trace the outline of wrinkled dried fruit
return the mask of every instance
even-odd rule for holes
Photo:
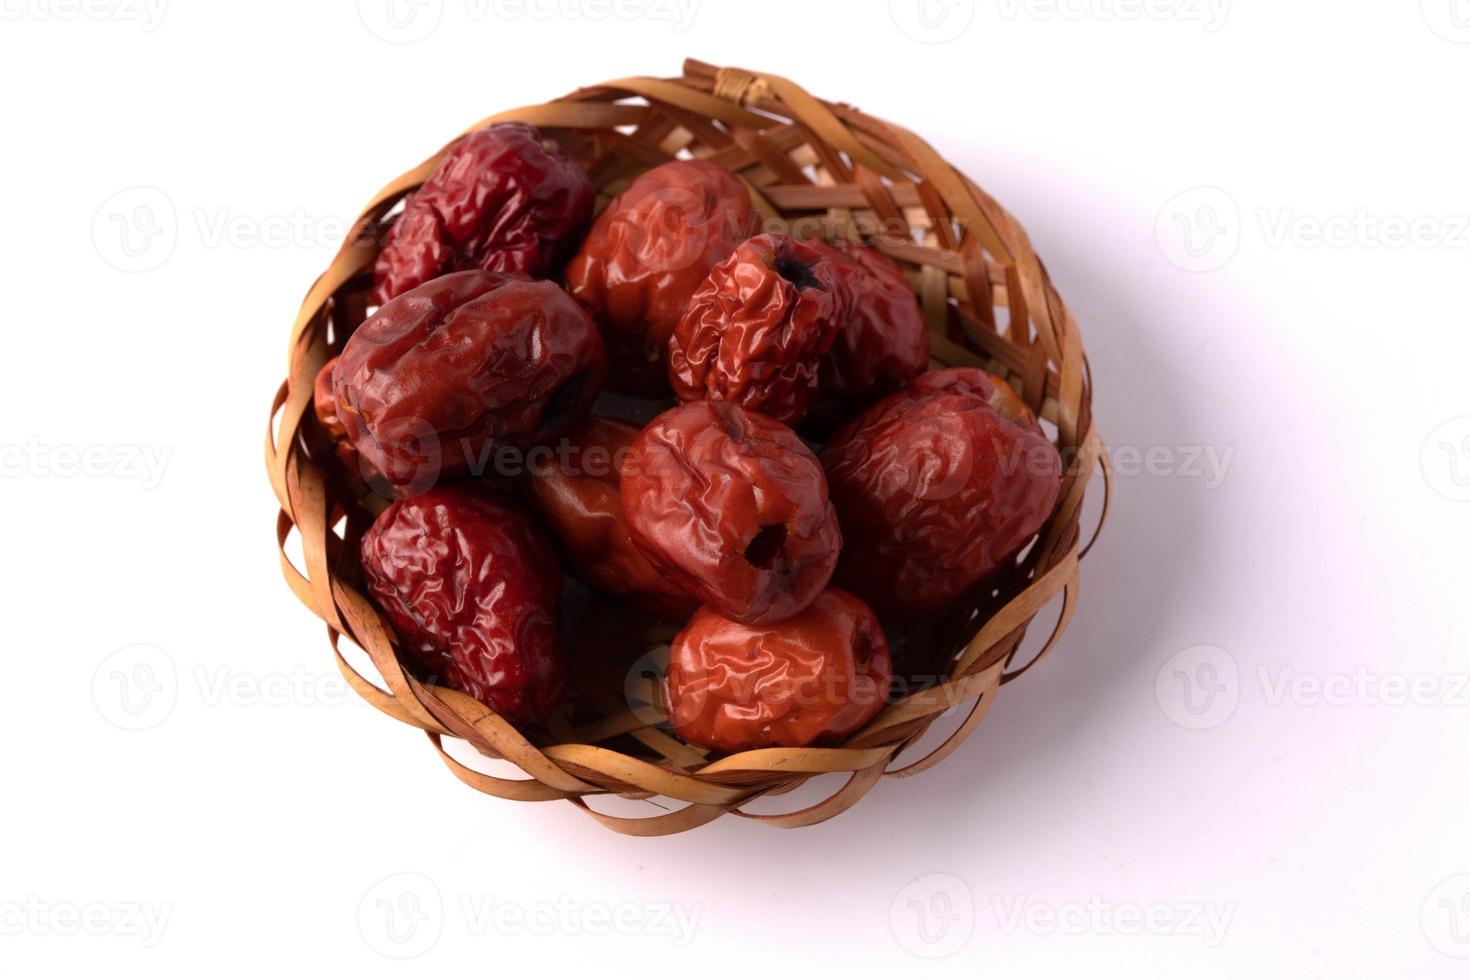
[[[822,388],[841,399],[860,398],[894,389],[925,371],[930,358],[930,343],[915,296],[894,262],[870,247],[846,239],[829,243],[811,243],[831,261],[845,312],[843,325],[823,367]]]
[[[346,431],[338,416],[335,396],[332,389],[331,377],[338,359],[334,356],[322,367],[315,379],[313,395],[313,409],[318,420],[329,436],[335,440],[345,440]]]
[[[779,623],[755,626],[739,623],[705,606],[676,637],[671,649],[666,688],[669,720],[683,740],[727,752],[772,747],[797,747],[834,742],[858,730],[883,709],[893,680],[890,652],[879,621],[866,604],[840,589],[828,588],[800,613]]]
[[[802,418],[818,390],[820,364],[834,343],[845,314],[832,259],[811,244],[778,233],[749,238],[724,262],[715,267],[696,292],[669,342],[669,378],[680,401],[706,399],[729,402],[763,413],[789,425]]]
[[[382,513],[361,541],[361,556],[369,592],[398,635],[407,664],[422,679],[466,693],[512,722],[543,718],[555,704],[561,690],[563,670],[557,637],[556,610],[562,582],[555,554],[539,529],[521,512],[498,500],[460,488],[441,488],[410,500],[397,501]]]
[[[664,577],[732,618],[749,623],[778,621],[799,612],[821,592],[831,576],[842,540],[819,461],[792,431],[771,419],[725,402],[690,402],[659,415],[636,438],[621,475],[622,506],[633,542]]]
[[[358,464],[358,455],[347,436],[345,427],[338,416],[336,400],[332,385],[332,377],[338,358],[333,356],[316,375],[313,392],[313,411],[319,423],[333,442],[336,455],[348,467],[355,470]]]
[[[598,216],[577,254],[565,268],[568,292],[589,311],[603,329],[610,356],[610,386],[619,391],[652,396],[667,393],[667,342],[694,292],[715,264],[727,257],[754,228],[756,219],[745,184],[716,164],[702,161],[673,161],[644,172]]]
[[[445,273],[474,269],[521,274],[539,278],[551,275],[571,250],[590,217],[596,195],[585,172],[531,126],[522,122],[496,123],[466,135],[450,149],[429,179],[407,199],[403,213],[389,229],[375,265],[375,298],[379,304]]]
[[[977,369],[959,368],[930,372],[856,416],[835,434],[821,455],[847,543],[835,580],[869,602],[883,616],[920,616],[940,611],[1012,557],[1047,520],[1057,500],[1062,472],[1060,458],[1031,413],[1005,383]]]
[[[338,358],[333,356],[316,375],[313,394],[313,411],[320,425],[331,439],[334,453],[343,466],[350,472],[359,476],[372,486],[385,487],[386,482],[380,473],[370,464],[363,460],[349,438],[338,414],[335,394],[332,385],[332,378]]]
[[[339,418],[360,455],[385,477],[391,494],[409,497],[432,486],[439,477],[486,473],[503,447],[518,449],[553,438],[583,415],[601,389],[606,360],[596,329],[583,310],[554,283],[471,270],[441,277],[389,301],[353,333],[337,363],[333,380]]]
[[[525,487],[531,504],[556,539],[562,556],[577,577],[593,588],[628,598],[649,613],[664,619],[683,621],[696,609],[699,602],[658,573],[631,541],[621,505],[618,476],[639,430],[627,423],[592,416],[568,433],[553,459],[533,460]]]

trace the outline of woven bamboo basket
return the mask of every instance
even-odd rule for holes
[[[503,112],[471,126],[517,119],[540,127],[587,168],[603,205],[643,170],[678,157],[715,161],[746,182],[767,229],[864,236],[901,266],[920,300],[938,366],[975,365],[1006,379],[1053,433],[1067,470],[1055,514],[1001,582],[938,621],[916,625],[907,639],[906,662],[927,665],[936,681],[908,692],[840,746],[749,751],[722,757],[686,744],[626,696],[627,664],[668,642],[675,630],[659,627],[605,632],[593,646],[603,668],[571,671],[573,706],[534,732],[522,732],[465,694],[422,683],[399,666],[391,629],[361,592],[356,543],[385,502],[341,469],[311,411],[314,377],[367,313],[377,247],[398,203],[428,177],[448,147],[391,182],[369,202],[337,255],[306,296],[289,338],[287,378],[274,397],[265,448],[268,472],[280,506],[276,532],[285,579],[302,603],[325,622],[338,667],[362,698],[403,724],[420,728],[454,776],[485,794],[520,801],[568,800],[616,832],[648,836],[682,832],[729,813],[782,828],[815,824],[848,809],[884,776],[902,778],[926,770],[953,752],[979,724],[1003,685],[1017,678],[1053,646],[1069,622],[1077,597],[1084,495],[1095,472],[1102,471],[1106,515],[1107,463],[1091,414],[1091,381],[1079,329],[1020,226],[1002,207],[913,133],[845,105],[820,100],[783,77],[688,61],[677,78],[627,78],[580,90],[550,103]],[[785,812],[748,812],[753,799],[787,793],[814,776],[845,773],[841,788],[816,804]],[[1059,612],[1048,639],[1024,664],[1013,662],[1033,617],[1060,595]],[[449,751],[450,739],[461,739],[485,758],[512,762],[525,778],[488,775]],[[939,745],[917,759],[896,758],[949,711],[964,719]],[[612,815],[593,805],[607,793],[646,802],[647,816]],[[386,689],[354,668],[342,650],[344,635],[366,652]],[[294,529],[304,568],[287,556]]]

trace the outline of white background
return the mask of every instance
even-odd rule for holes
[[[1470,80],[1470,4],[1459,0],[927,0],[843,2],[635,2],[616,8],[430,0],[395,33],[382,0],[328,4],[0,0],[0,127],[7,203],[1,235],[5,661],[0,710],[6,804],[0,814],[0,971],[8,976],[401,975],[537,976],[581,967],[598,975],[827,976],[1464,976],[1470,961],[1470,699],[1465,557],[1470,518],[1465,91]],[[913,780],[882,782],[853,812],[805,831],[774,831],[732,818],[674,839],[619,838],[565,804],[515,804],[478,796],[448,775],[422,736],[343,695],[321,627],[280,581],[261,443],[297,303],[368,196],[477,118],[613,77],[677,74],[682,56],[773,71],[916,129],[1022,219],[1081,323],[1095,373],[1097,417],[1122,467],[1111,524],[1084,566],[1082,600],[1069,634],[944,765]]]

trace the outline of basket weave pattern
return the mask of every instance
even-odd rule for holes
[[[685,744],[627,704],[620,684],[574,691],[595,719],[555,717],[534,741],[467,695],[422,683],[402,669],[393,649],[391,629],[354,584],[357,541],[383,503],[332,472],[337,463],[314,421],[311,403],[315,375],[366,313],[378,243],[393,208],[432,173],[448,146],[386,186],[367,205],[339,253],[309,291],[290,335],[288,377],[275,396],[265,446],[267,467],[280,507],[277,528],[283,574],[298,598],[327,625],[338,668],[361,697],[400,722],[422,729],[452,773],[484,794],[522,801],[569,800],[612,830],[635,835],[675,834],[729,813],[785,828],[817,823],[849,808],[883,776],[912,776],[945,758],[975,729],[1004,684],[1020,675],[1054,644],[1070,621],[1077,597],[1083,495],[1106,458],[1091,417],[1091,382],[1078,328],[1017,221],[913,133],[844,105],[819,100],[785,78],[688,61],[678,79],[628,78],[581,90],[547,104],[508,111],[474,124],[517,119],[538,126],[587,167],[602,205],[645,169],[681,156],[713,160],[746,182],[767,229],[854,236],[882,228],[873,244],[900,265],[919,298],[937,365],[981,367],[1005,379],[1053,430],[1067,470],[1056,510],[1037,541],[1011,569],[999,597],[983,596],[930,630],[943,680],[896,701],[839,747],[751,750],[722,758]],[[849,774],[841,789],[815,805],[780,814],[744,812],[754,797],[781,794],[825,772]],[[953,734],[922,758],[898,765],[894,759],[948,709],[968,704],[968,713]],[[1042,650],[1022,666],[1011,663],[1033,617],[1060,594],[1061,612]],[[526,778],[501,778],[470,768],[446,751],[445,737],[463,739],[485,756],[511,761]],[[609,794],[680,801],[647,817],[612,816],[594,809],[588,798]],[[388,689],[364,677],[344,657],[338,642],[345,635],[367,652]],[[304,569],[286,557],[291,531],[298,533]],[[667,630],[635,638],[646,647],[669,642]]]

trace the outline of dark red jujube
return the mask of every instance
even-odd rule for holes
[[[719,166],[705,161],[672,161],[644,172],[598,216],[576,255],[566,266],[565,279],[569,293],[590,312],[603,330],[610,357],[610,386],[619,391],[654,396],[668,392],[667,351],[669,338],[701,281],[755,229],[756,217],[746,185]]]
[[[1031,413],[1005,383],[975,368],[954,368],[928,373],[861,413],[840,429],[821,454],[847,544],[835,580],[869,602],[883,616],[920,616],[940,611],[1008,560],[1044,525],[1056,502],[1062,474],[1060,458]]]
[[[336,365],[333,382],[340,422],[362,458],[387,479],[386,493],[409,497],[432,486],[440,476],[489,473],[501,448],[521,449],[555,437],[584,414],[601,389],[606,360],[597,330],[584,311],[554,283],[472,270],[443,276],[387,302],[351,335]]]
[[[870,247],[848,240],[837,240],[831,243],[814,242],[816,249],[831,260],[844,309],[843,325],[822,368],[822,391],[841,400],[859,399],[893,390],[927,370],[931,352],[930,343],[914,293],[896,265],[890,259]]]
[[[729,402],[763,413],[791,426],[802,417],[818,392],[820,365],[836,339],[846,313],[832,259],[812,243],[781,234],[767,234],[748,239],[714,269],[698,289],[669,341],[669,378],[680,401],[706,399]]]
[[[313,411],[322,428],[333,441],[334,451],[342,463],[355,471],[359,464],[359,457],[347,436],[346,429],[339,418],[336,400],[332,385],[332,377],[338,358],[332,357],[319,371],[314,382],[313,397]]]
[[[727,752],[773,747],[799,747],[834,742],[861,728],[884,707],[891,686],[892,662],[885,636],[876,616],[862,601],[840,589],[828,588],[801,612],[779,623],[747,626],[705,606],[676,637],[671,648],[666,683],[669,720],[685,741]]]
[[[519,722],[544,717],[555,704],[562,686],[563,667],[557,639],[556,609],[563,581],[553,549],[532,521],[509,504],[461,487],[439,488],[411,500],[396,501],[382,513],[362,539],[361,554],[368,590],[398,635],[411,669],[423,679],[467,693],[509,720]]]
[[[656,417],[635,440],[621,475],[621,502],[633,542],[663,576],[729,617],[748,623],[777,621],[796,614],[816,597],[830,580],[842,540],[819,461],[791,430],[769,418],[728,403],[701,401],[679,406]]]
[[[595,589],[628,598],[645,611],[660,618],[682,622],[696,609],[698,601],[662,576],[633,544],[623,515],[618,478],[639,429],[620,421],[592,416],[567,433],[554,458],[534,461],[527,474],[526,493],[532,506],[558,542],[560,553],[578,578]]]
[[[574,246],[591,215],[596,195],[585,172],[532,126],[520,122],[496,123],[466,135],[449,150],[431,176],[408,198],[403,212],[389,229],[375,264],[375,299],[381,303],[446,273],[473,269],[522,274],[538,278],[552,275]]]

